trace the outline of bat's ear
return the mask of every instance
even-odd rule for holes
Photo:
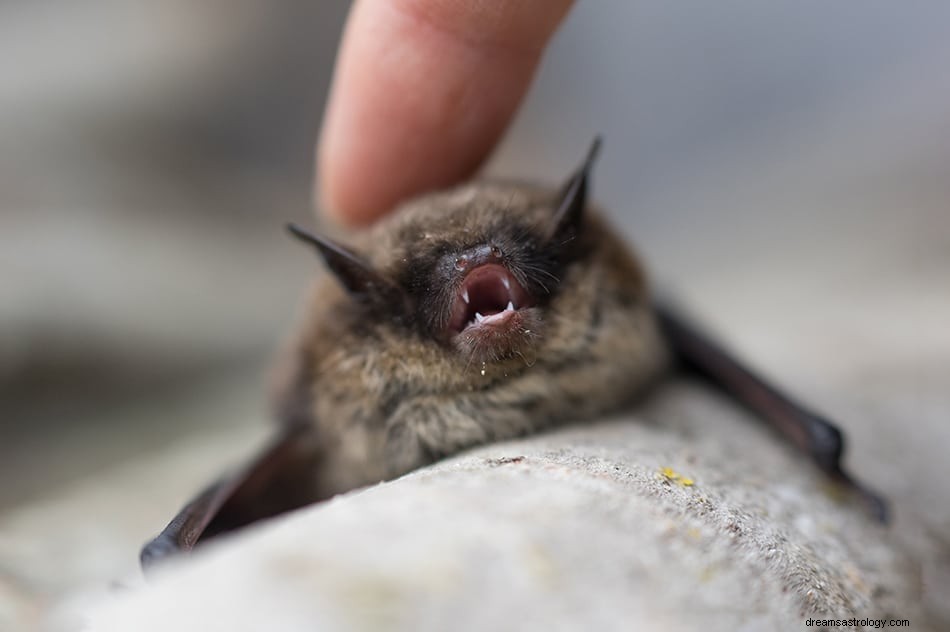
[[[583,218],[583,211],[586,206],[590,172],[599,152],[602,141],[601,137],[597,136],[593,140],[583,163],[562,187],[555,201],[556,212],[552,218],[548,234],[548,238],[562,243],[573,239],[576,235]]]
[[[406,296],[397,284],[375,269],[358,254],[326,237],[311,233],[294,224],[290,223],[287,228],[291,235],[310,245],[314,246],[326,263],[329,269],[351,295],[360,300],[380,301],[388,303],[393,310],[404,303]]]

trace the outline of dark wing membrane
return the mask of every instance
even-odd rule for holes
[[[855,490],[862,498],[875,518],[886,523],[888,516],[887,503],[878,495],[857,483],[842,467],[841,459],[844,449],[844,435],[835,425],[797,402],[764,380],[668,305],[657,305],[655,309],[661,329],[679,362],[688,369],[723,391],[736,401],[769,423],[801,451],[810,456],[819,467],[833,479]]]
[[[294,427],[285,430],[245,466],[212,484],[187,504],[171,521],[159,535],[143,547],[140,558],[143,569],[148,570],[157,562],[176,554],[189,551],[202,542],[215,536],[306,505],[318,500],[313,485],[317,455],[311,430],[305,427]]]

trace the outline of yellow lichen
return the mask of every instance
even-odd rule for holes
[[[669,467],[661,467],[659,471],[660,476],[667,481],[675,483],[683,487],[690,487],[695,484],[694,480],[688,477],[684,477],[671,468]]]

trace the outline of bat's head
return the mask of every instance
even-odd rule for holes
[[[530,363],[545,346],[551,320],[569,321],[573,316],[563,313],[571,302],[558,299],[565,293],[574,292],[583,275],[571,274],[600,248],[606,248],[601,230],[592,228],[587,205],[590,172],[600,146],[597,138],[579,168],[557,190],[510,183],[479,182],[422,197],[405,204],[363,236],[357,246],[346,247],[291,226],[293,234],[315,246],[366,322],[384,322],[389,329],[402,330],[421,344],[439,347],[443,352],[458,357],[468,367],[520,358]]]
[[[317,282],[303,322],[279,368],[275,403],[284,422],[318,426],[328,462],[322,476],[331,478],[345,472],[350,478],[324,484],[337,491],[406,471],[432,459],[490,438],[508,437],[561,419],[589,417],[623,405],[663,366],[665,354],[653,318],[642,268],[623,242],[587,201],[592,166],[600,143],[595,141],[583,162],[559,187],[546,187],[514,182],[478,181],[407,201],[368,231],[355,235],[347,247],[291,226],[292,233],[316,248],[331,273]]]

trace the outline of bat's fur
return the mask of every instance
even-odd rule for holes
[[[568,236],[548,237],[558,198],[556,190],[503,182],[481,182],[409,201],[372,229],[348,243],[380,273],[400,287],[407,305],[353,298],[333,276],[327,274],[315,284],[301,329],[290,347],[288,370],[277,395],[278,415],[284,423],[308,426],[310,447],[318,452],[312,492],[316,499],[399,475],[469,446],[521,435],[558,422],[591,418],[622,406],[667,365],[667,353],[652,312],[645,277],[639,262],[593,208],[585,208],[579,227]],[[463,274],[453,264],[463,252],[492,246],[512,275],[537,298],[533,307],[519,311],[520,325],[506,340],[453,341],[443,333]]]

